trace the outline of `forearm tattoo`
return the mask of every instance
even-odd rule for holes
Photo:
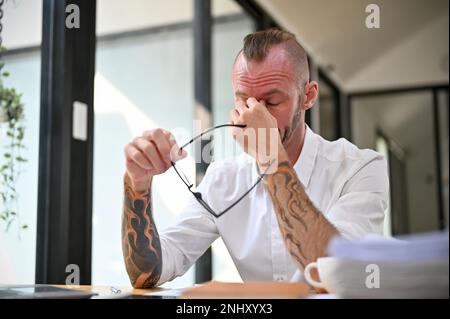
[[[336,229],[311,202],[289,161],[284,161],[279,164],[277,172],[270,174],[265,177],[265,183],[272,200],[280,229],[287,248],[291,255],[299,265],[303,268],[309,263],[326,254],[326,248],[331,237],[339,233]]]
[[[162,267],[162,258],[161,247],[158,233],[152,215],[151,191],[141,194],[136,194],[132,188],[127,176],[125,177],[124,188],[124,199],[122,223],[122,245],[125,265],[133,287],[138,288],[145,288],[154,287],[157,283],[161,275]]]

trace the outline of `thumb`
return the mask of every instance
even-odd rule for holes
[[[170,154],[171,161],[175,162],[185,158],[188,155],[186,150],[184,149],[179,148],[176,144],[172,146],[172,148]]]

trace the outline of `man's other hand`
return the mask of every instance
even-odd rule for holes
[[[142,192],[149,189],[152,177],[163,173],[171,167],[171,161],[176,161],[187,156],[186,150],[181,150],[177,144],[175,139],[171,133],[161,128],[151,130],[145,131],[141,136],[134,138],[131,142],[126,145],[124,149],[126,161],[126,171],[132,183],[134,190],[138,192]]]

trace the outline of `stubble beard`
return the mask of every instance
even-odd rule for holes
[[[291,122],[290,126],[286,127],[284,134],[281,141],[283,145],[290,140],[290,139],[296,131],[300,125],[302,117],[301,110],[301,101],[299,101],[295,113]]]

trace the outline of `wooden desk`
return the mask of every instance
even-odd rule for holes
[[[141,289],[135,289],[129,286],[128,287],[114,286],[100,286],[82,285],[78,286],[74,285],[54,285],[62,288],[66,288],[87,291],[97,293],[99,298],[107,298],[120,297],[121,294],[126,295],[131,294],[135,296],[142,296],[147,293],[160,291],[163,290],[169,290],[163,288]]]
[[[227,299],[232,298],[261,298],[265,299],[288,298],[307,298],[316,295],[307,285],[303,284],[273,283],[248,283],[244,285],[240,283],[229,283],[211,282],[195,288],[183,296],[183,298],[193,299],[200,298],[214,298],[213,295],[220,299],[223,298]],[[133,289],[131,286],[125,287],[97,286],[83,285],[81,286],[59,286],[62,287],[92,292],[99,294],[94,298],[125,298],[133,296],[138,298],[148,293],[166,291],[170,294],[169,298],[174,298],[179,295],[179,289],[172,290],[165,288],[139,289]],[[146,296],[145,298],[153,298],[158,299],[163,296]]]

